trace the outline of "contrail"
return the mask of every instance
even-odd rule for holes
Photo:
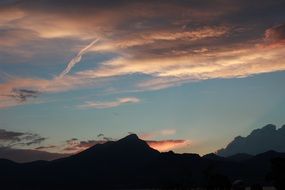
[[[70,72],[70,71],[74,66],[76,64],[81,61],[82,56],[86,53],[88,49],[92,47],[93,45],[99,41],[99,39],[96,39],[93,41],[88,45],[81,50],[68,64],[66,68],[62,71],[58,77],[59,78],[61,78]]]

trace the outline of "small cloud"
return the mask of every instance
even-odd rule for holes
[[[103,139],[106,141],[113,141],[113,138],[109,137],[104,137]]]
[[[176,133],[176,129],[163,129],[165,130],[161,130],[161,134],[164,135],[174,135]]]
[[[40,137],[35,139],[34,139],[26,143],[27,147],[28,146],[35,144],[39,144],[47,139],[44,137]]]
[[[88,140],[86,141],[80,141],[78,145],[77,146],[77,147],[82,148],[88,148],[95,145],[96,144],[100,144],[106,142],[104,141],[98,140],[100,141],[96,140]]]
[[[265,33],[265,40],[272,43],[281,42],[279,41],[285,42],[284,39],[285,41],[285,24],[282,24],[275,26],[266,30]]]
[[[13,88],[11,91],[11,93],[5,96],[8,96],[15,99],[16,100],[20,102],[24,102],[28,100],[26,99],[33,98],[37,98],[40,93],[39,91],[26,89],[21,89]]]
[[[123,97],[125,98],[120,98],[114,101],[108,101],[104,102],[96,101],[89,101],[84,103],[86,104],[80,105],[77,107],[84,108],[102,109],[117,107],[124,104],[132,104],[140,102],[140,99],[139,99],[135,97]]]
[[[187,140],[175,140],[172,139],[168,140],[163,140],[157,141],[153,140],[145,141],[147,142],[149,146],[159,151],[166,151],[175,149],[184,147],[188,145],[189,145],[190,142]]]
[[[152,139],[159,136],[168,136],[176,134],[176,129],[163,129],[163,130],[151,132],[149,133],[143,133],[139,135],[140,138],[145,139]]]

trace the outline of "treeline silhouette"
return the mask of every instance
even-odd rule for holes
[[[146,142],[140,139],[134,134],[117,141],[111,141],[104,144],[98,144],[78,154],[68,157],[52,161],[39,161],[28,163],[19,164],[8,160],[0,159],[0,171],[1,189],[47,189],[51,190],[58,189],[158,189],[190,189],[194,188],[213,189],[244,189],[246,185],[253,189],[257,190],[264,186],[275,186],[277,190],[285,190],[285,153],[280,153],[273,151],[269,151],[255,156],[241,155],[241,154],[227,158],[218,156],[214,154],[209,154],[201,157],[197,154],[177,154],[171,151],[165,153],[161,153],[148,146]]]

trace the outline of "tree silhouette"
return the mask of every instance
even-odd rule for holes
[[[214,189],[225,190],[229,190],[231,187],[231,183],[227,176],[220,174],[219,173],[215,171],[214,165],[210,165],[204,172],[204,173],[206,177],[206,189],[212,190]]]
[[[272,170],[269,176],[269,177],[273,182],[274,185],[277,190],[284,190],[285,188],[285,158],[275,158],[271,160],[271,168]]]

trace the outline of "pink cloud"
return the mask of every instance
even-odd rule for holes
[[[153,140],[147,141],[148,145],[153,148],[159,151],[166,151],[175,149],[184,147],[190,144],[191,143],[187,140],[174,140],[170,139],[172,140],[165,140],[155,141]]]

